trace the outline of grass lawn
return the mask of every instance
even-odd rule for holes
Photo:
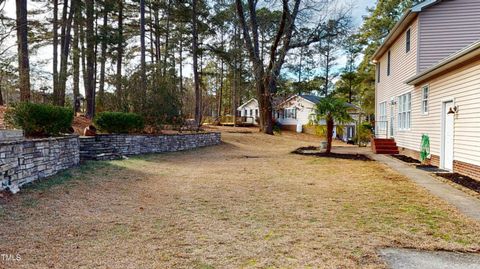
[[[436,198],[380,163],[310,157],[290,154],[295,148],[314,144],[310,138],[302,142],[294,135],[274,136],[225,132],[222,137],[225,143],[219,146],[178,153],[152,155],[120,161],[90,163],[34,185],[14,196],[0,198],[0,253],[20,255],[21,261],[0,261],[0,268],[267,268],[384,268],[385,266],[376,253],[378,249],[386,246],[464,251],[480,251],[480,224],[463,216],[451,206]]]

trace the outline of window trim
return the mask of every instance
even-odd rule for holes
[[[411,123],[412,115],[412,93],[413,92],[409,91],[404,93],[397,96],[398,102],[397,116],[398,116],[397,122],[398,122],[397,126],[397,130],[400,131],[410,131],[411,129],[412,121]],[[404,107],[403,101],[403,97],[409,95],[409,106],[407,102]],[[404,127],[407,125],[407,121],[408,123],[408,127]],[[406,124],[403,126],[401,125]],[[407,120],[408,117],[408,121]]]
[[[383,101],[378,103],[379,108],[378,115],[379,113],[378,121],[381,123],[378,129],[380,131],[388,131],[385,123],[386,123],[388,119],[387,110],[387,101]],[[382,106],[383,104],[383,108]]]
[[[425,84],[427,85],[422,86],[421,91],[421,97],[422,102],[421,103],[422,115],[428,115],[429,113],[429,106],[430,92],[430,88],[429,84]],[[427,91],[427,98],[425,98],[425,88]],[[426,103],[426,112],[425,109],[425,101]]]
[[[296,108],[294,107],[290,107],[292,108],[285,108],[284,111],[284,118],[287,119],[297,119],[296,114]],[[291,111],[293,111],[293,113],[288,113],[289,109]],[[290,117],[289,116],[290,114],[294,116]]]
[[[391,51],[389,50],[387,54],[387,76],[390,76],[391,74]]]
[[[409,53],[411,50],[411,28],[409,28],[406,32],[406,53]]]
[[[380,83],[381,75],[381,65],[379,61],[377,64],[377,83]]]

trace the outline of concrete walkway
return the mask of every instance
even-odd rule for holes
[[[480,255],[476,254],[439,251],[419,251],[411,249],[399,249],[390,248],[386,249],[380,250],[380,254],[387,262],[390,268],[397,269],[476,269],[480,268]]]
[[[459,209],[464,214],[480,222],[480,200],[447,184],[436,179],[427,172],[410,166],[401,161],[389,156],[367,153],[366,151],[361,153],[368,154],[373,159],[387,165],[398,172],[404,175],[426,189],[433,194],[445,200]]]

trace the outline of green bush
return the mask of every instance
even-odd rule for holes
[[[23,102],[22,103],[18,103],[10,107],[5,114],[5,121],[14,128],[23,129],[26,136],[55,136],[64,133],[71,132],[72,124],[74,116],[73,109],[45,104],[38,104]]]
[[[372,125],[368,122],[364,122],[360,124],[357,134],[355,136],[354,141],[357,143],[359,143],[359,146],[365,146],[369,143],[372,136]]]
[[[95,127],[101,132],[112,133],[129,133],[142,132],[144,128],[144,119],[139,115],[134,113],[112,112],[101,112],[95,117],[94,122]]]

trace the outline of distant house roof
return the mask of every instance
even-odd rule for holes
[[[382,44],[375,52],[372,56],[373,62],[376,62],[386,51],[393,43],[401,33],[407,29],[412,21],[417,17],[418,13],[420,13],[426,9],[443,1],[444,0],[426,0],[408,9],[407,9],[399,20],[391,30],[387,36],[384,40]]]
[[[453,68],[467,61],[480,56],[480,41],[478,41],[473,43],[465,48],[446,58],[430,68],[408,79],[406,83],[410,85],[417,85],[434,76],[440,74]]]
[[[318,104],[322,98],[323,97],[321,97],[314,95],[293,95],[277,105],[280,106],[285,103],[294,98],[297,97],[303,98],[303,99],[308,101],[313,104]],[[361,110],[361,108],[353,104],[347,102],[345,103],[347,107],[352,108],[356,110]]]
[[[244,107],[253,102],[256,103],[257,107],[258,106],[258,102],[257,99],[253,98],[252,98],[237,108],[237,110],[242,110]]]
[[[319,103],[321,99],[321,97],[313,95],[300,95],[298,96],[309,101],[315,104]]]
[[[321,100],[321,97],[320,97],[313,95],[300,95],[296,94],[291,96],[278,104],[277,107],[281,107],[284,104],[293,99],[297,97],[301,98],[315,105],[316,104]]]

